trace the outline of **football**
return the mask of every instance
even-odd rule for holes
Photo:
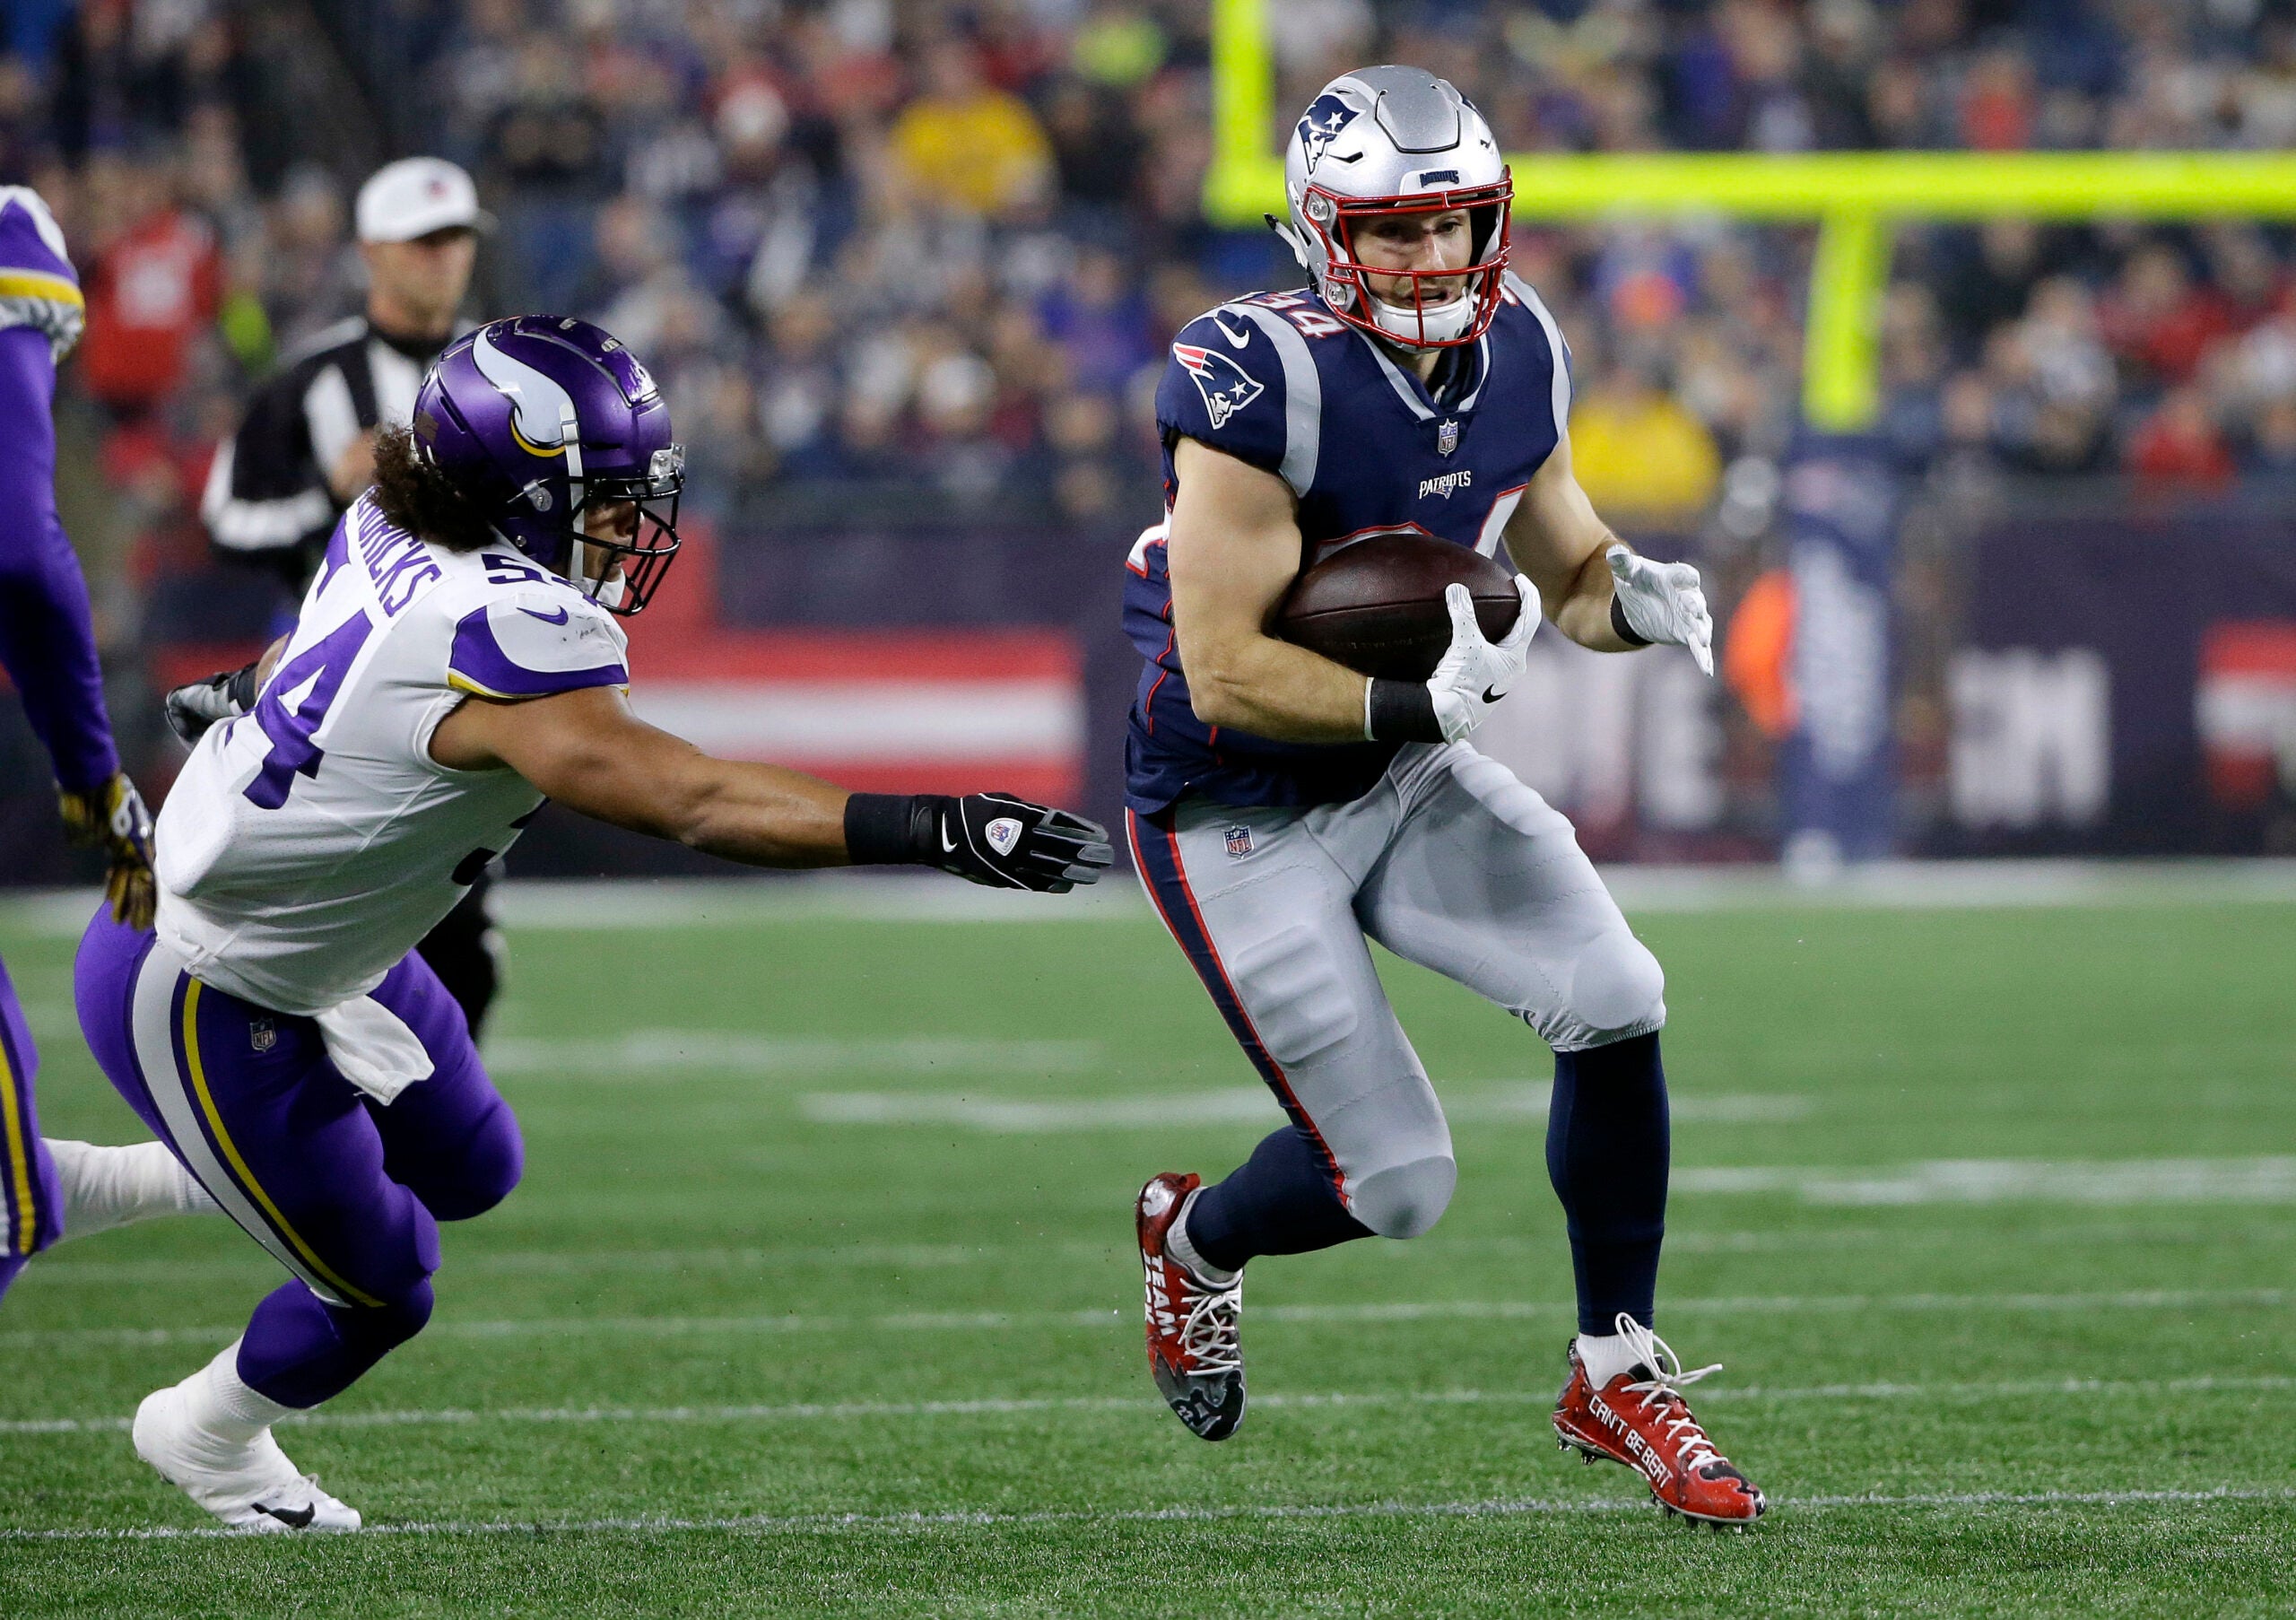
[[[1495,640],[1514,628],[1521,605],[1509,568],[1472,549],[1422,535],[1387,534],[1354,542],[1301,573],[1277,608],[1274,633],[1362,674],[1422,682],[1431,676],[1450,641],[1451,629],[1443,593],[1451,583],[1465,584],[1474,598],[1478,623],[1485,637]]]

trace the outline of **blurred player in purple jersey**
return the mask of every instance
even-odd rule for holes
[[[154,902],[148,814],[113,749],[83,577],[57,513],[53,485],[55,443],[51,410],[57,364],[78,339],[83,302],[58,228],[39,195],[22,187],[0,187],[0,659],[53,763],[66,832],[75,842],[101,847],[108,856],[107,896],[111,914],[126,926],[148,924]],[[0,1295],[32,1256],[59,1240],[147,1215],[213,1208],[156,1142],[119,1149],[40,1139],[33,1093],[38,1055],[13,987],[0,966]]]
[[[1466,739],[1519,675],[1539,623],[1599,652],[1679,644],[1711,674],[1711,623],[1695,569],[1639,558],[1603,525],[1570,472],[1569,349],[1537,292],[1508,269],[1511,178],[1484,118],[1448,83],[1416,68],[1380,65],[1333,80],[1299,119],[1287,152],[1284,235],[1310,279],[1307,289],[1234,299],[1182,329],[1156,399],[1167,471],[1168,516],[1135,547],[1125,601],[1126,629],[1145,660],[1126,742],[1128,821],[1135,859],[1152,901],[1291,1121],[1217,1183],[1169,1171],[1148,1181],[1136,1204],[1152,1372],[1175,1413],[1201,1438],[1222,1440],[1243,1420],[1240,1275],[1250,1259],[1429,1231],[1449,1202],[1457,1171],[1440,1101],[1379,986],[1370,941],[1444,974],[1522,1019],[1555,1053],[1546,1157],[1574,1256],[1579,1322],[1552,1424],[1562,1444],[1634,1467],[1669,1511],[1735,1525],[1761,1514],[1762,1496],[1708,1441],[1681,1392],[1694,1379],[1652,1329],[1668,1169],[1668,1110],[1659,1050],[1664,980],[1556,810]],[[1503,640],[1486,641],[1462,585],[1449,587],[1453,639],[1430,681],[1372,679],[1266,633],[1269,615],[1300,571],[1357,540],[1406,533],[1512,557],[1524,611]]]

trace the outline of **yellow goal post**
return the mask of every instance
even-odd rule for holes
[[[1805,329],[1802,408],[1811,426],[1835,432],[1870,427],[1879,412],[1878,309],[1888,283],[1893,228],[1899,219],[2181,220],[2239,217],[2296,220],[2296,153],[2156,151],[2094,152],[1535,153],[1511,155],[1517,219],[1581,222],[1634,216],[1713,214],[1773,223],[1817,223]],[[1205,212],[1214,223],[1239,226],[1285,208],[1265,0],[1212,0],[1213,161],[1205,183]]]

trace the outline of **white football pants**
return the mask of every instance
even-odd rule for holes
[[[1663,971],[1631,930],[1563,817],[1502,765],[1462,745],[1408,745],[1374,788],[1352,802],[1304,807],[1225,806],[1191,797],[1157,818],[1128,817],[1135,864],[1161,916],[1196,967],[1238,1040],[1292,1119],[1319,1146],[1340,1196],[1358,1220],[1384,1236],[1413,1237],[1430,1229],[1447,1206],[1457,1177],[1448,1126],[1434,1092],[1378,980],[1366,939],[1457,981],[1523,1019],[1558,1051],[1581,1050],[1655,1031],[1665,1023]]]

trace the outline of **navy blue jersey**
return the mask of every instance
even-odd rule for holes
[[[1259,293],[1228,303],[1189,324],[1176,339],[1156,399],[1169,507],[1177,485],[1172,449],[1187,437],[1281,476],[1297,496],[1303,570],[1352,541],[1384,533],[1415,533],[1494,553],[1523,490],[1559,442],[1570,405],[1569,353],[1552,317],[1528,284],[1509,274],[1497,314],[1484,336],[1457,353],[1468,370],[1438,400],[1367,335],[1338,320],[1309,292]],[[1126,633],[1145,658],[1127,736],[1127,801],[1136,812],[1155,814],[1189,792],[1233,805],[1300,805],[1348,800],[1369,789],[1394,755],[1396,744],[1311,745],[1280,742],[1203,723],[1194,715],[1173,628],[1163,525],[1145,532],[1129,557],[1124,611]]]

